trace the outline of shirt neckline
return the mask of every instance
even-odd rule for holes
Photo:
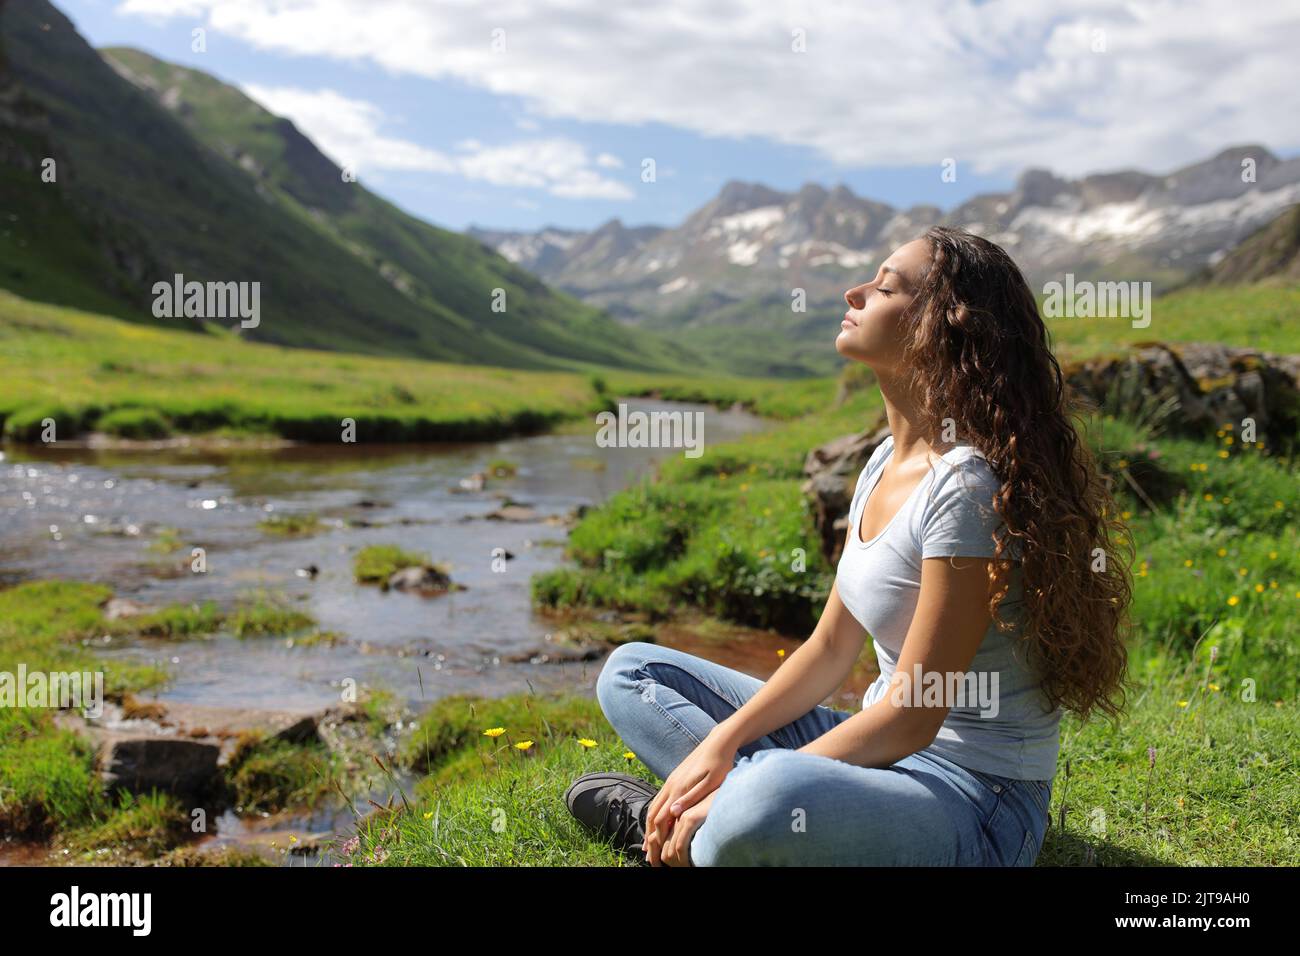
[[[881,531],[869,541],[864,541],[861,537],[861,520],[865,513],[866,504],[883,474],[884,467],[893,456],[894,450],[892,441],[888,453],[873,477],[869,488],[864,492],[860,505],[852,519],[853,541],[861,549],[868,549],[877,542],[891,529],[901,514],[909,508],[913,500],[922,487],[930,482],[935,472],[932,465],[929,473],[918,482],[909,495]]]

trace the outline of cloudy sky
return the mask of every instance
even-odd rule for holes
[[[713,0],[53,0],[94,46],[125,44],[212,73],[296,122],[333,160],[355,168],[362,182],[418,215],[452,228],[592,227],[616,215],[628,224],[676,224],[733,178],[794,190],[810,180],[900,205],[927,202],[947,209],[975,193],[1008,187],[1025,166],[1042,166],[1070,175],[1132,167],[1163,173],[1231,146],[1259,142],[1285,158],[1300,154],[1300,16],[1289,3],[1198,0],[1155,2],[1108,0],[933,0],[929,2]],[[204,29],[206,50],[193,50],[194,29]],[[944,160],[955,160],[956,181],[943,179]],[[654,162],[655,182],[642,181],[646,160]]]

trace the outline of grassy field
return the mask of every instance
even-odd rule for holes
[[[54,418],[60,441],[91,429],[127,438],[152,439],[174,434],[220,431],[224,435],[265,435],[305,441],[338,442],[344,437],[344,418],[355,421],[355,441],[475,440],[540,430],[563,421],[588,418],[609,405],[612,385],[649,393],[657,387],[653,379],[635,376],[625,381],[613,373],[536,372],[323,352],[244,342],[229,334],[208,335],[136,325],[66,308],[33,303],[0,290],[0,423],[8,440],[39,441],[43,419]],[[695,389],[689,395],[727,405],[737,401],[762,405],[760,410],[790,415],[806,411],[829,396],[833,382],[802,383],[778,398],[773,382],[719,379],[668,379],[663,389]]]

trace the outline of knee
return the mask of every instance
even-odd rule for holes
[[[606,717],[612,721],[613,713],[620,701],[635,693],[636,671],[645,663],[647,650],[654,647],[646,642],[630,642],[617,647],[607,656],[596,682],[596,697]]]
[[[716,792],[706,818],[692,840],[691,857],[695,866],[735,866],[762,865],[777,859],[781,847],[787,845],[791,836],[800,833],[808,810],[801,803],[808,792],[800,784],[800,774],[791,765],[799,756],[794,752],[774,749],[761,751],[739,761]]]

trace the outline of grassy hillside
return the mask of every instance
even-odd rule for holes
[[[191,127],[109,66],[47,2],[0,5],[0,285],[28,297],[150,322],[154,283],[180,272],[191,280],[261,282],[262,325],[244,333],[261,341],[374,354],[396,354],[524,368],[564,368],[583,362],[640,368],[684,367],[690,359],[670,344],[624,328],[596,310],[555,292],[474,240],[420,223],[350,182],[287,122],[262,111],[229,121],[219,142],[237,133],[251,140],[239,153],[262,156],[269,174],[262,180],[238,164],[232,151],[197,139]],[[505,290],[507,312],[492,312],[494,289]],[[41,181],[46,158],[55,160],[55,181]],[[204,77],[212,88],[231,89]]]

